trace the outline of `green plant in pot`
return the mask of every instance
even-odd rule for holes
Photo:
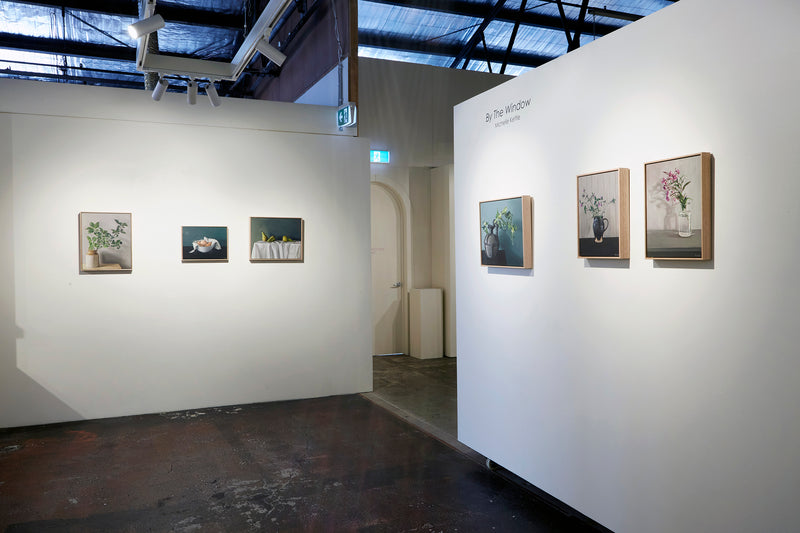
[[[506,206],[501,209],[497,211],[493,220],[489,221],[482,221],[482,228],[486,235],[484,239],[484,248],[487,258],[492,259],[498,252],[500,247],[499,230],[504,230],[508,232],[513,243],[515,234],[518,229],[517,225],[513,223],[513,218],[511,212]]]
[[[85,266],[89,268],[97,268],[100,264],[98,251],[103,248],[116,249],[120,249],[123,243],[120,236],[125,234],[125,228],[129,225],[117,219],[113,219],[117,225],[116,228],[110,231],[102,227],[99,222],[90,222],[87,228],[88,251],[86,255]]]

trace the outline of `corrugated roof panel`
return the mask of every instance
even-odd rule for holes
[[[536,28],[520,25],[514,43],[514,51],[523,52],[554,58],[566,52],[567,43],[564,31],[541,28]],[[503,50],[507,48],[514,24],[509,22],[493,21],[487,28],[485,33],[488,46]]]
[[[368,0],[359,0],[359,30],[378,32],[392,38],[387,42],[406,43],[410,40],[418,43],[415,47],[428,43],[449,45],[453,47],[463,46],[477,30],[484,18],[438,11],[388,5]],[[568,44],[566,35],[562,25],[559,7],[555,0],[527,0],[525,8],[525,14],[546,17],[533,21],[538,25],[520,24],[513,48],[514,53],[533,56],[540,64],[542,59],[555,58],[567,52]],[[584,30],[581,35],[581,43],[591,42],[603,34],[630,23],[630,21],[612,16],[602,16],[601,12],[591,13],[594,9],[625,13],[637,16],[645,16],[674,3],[669,0],[591,0],[588,5],[592,10],[586,15],[585,23],[599,26],[598,31]],[[514,24],[508,20],[520,7],[522,0],[506,0],[503,6],[503,18],[491,21],[484,31],[486,47],[495,56],[506,51]],[[370,57],[383,57],[388,59],[415,58],[426,64],[449,64],[441,59],[440,55],[415,52],[411,55],[410,50],[393,50],[373,48],[364,54]],[[580,0],[566,0],[562,3],[566,19],[578,20],[582,5]],[[489,13],[496,0],[462,0],[462,4],[471,4],[481,13]],[[469,62],[468,69],[488,70],[485,61],[475,60]],[[485,52],[481,41],[476,49],[476,53]],[[520,72],[527,70],[530,66],[519,66],[516,70]]]
[[[244,12],[244,5],[242,0],[158,0],[157,5],[162,6],[167,6],[219,12],[225,14],[235,14]],[[243,19],[243,27],[244,25],[244,17]]]
[[[216,59],[230,61],[237,50],[235,44],[238,32],[214,27],[200,27],[193,25],[167,22],[166,26],[158,31],[159,43],[159,50],[163,52],[182,54],[196,55],[203,59]]]
[[[470,60],[467,70],[483,72],[500,73],[502,65],[499,63],[491,62],[491,72],[486,61]],[[530,68],[516,65],[508,64],[504,73],[505,75],[517,76],[531,69]]]
[[[418,40],[438,39],[448,37],[452,40],[462,40],[467,32],[473,32],[472,28],[480,23],[480,19],[465,16],[442,13],[434,13],[427,10],[394,6],[369,2],[365,2],[363,8],[359,4],[359,30],[369,30],[376,31],[389,35],[401,35],[411,37]]]
[[[396,61],[429,65],[443,67],[448,67],[454,58],[452,56],[425,54],[396,50],[390,50],[365,46],[359,46],[358,53],[359,57],[366,57],[383,59]]]

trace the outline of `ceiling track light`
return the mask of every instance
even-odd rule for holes
[[[161,76],[154,89],[152,95],[152,99],[155,101],[160,101],[162,97],[166,91],[169,85],[169,81],[165,77]]]
[[[266,37],[263,37],[256,45],[256,49],[265,57],[280,67],[286,59],[286,55],[281,52],[276,48],[269,44]]]
[[[150,50],[148,45],[153,32],[164,26],[163,18],[155,13],[156,0],[136,0],[141,3],[140,16],[141,20],[130,27],[131,34],[137,36],[136,59],[136,67],[137,71],[158,73],[161,77],[170,76],[187,81],[187,102],[191,105],[195,105],[198,88],[198,80],[209,80],[202,83],[211,103],[215,108],[221,103],[215,83],[225,81],[236,82],[253,59],[254,54],[259,52],[268,60],[279,66],[285,62],[286,56],[279,50],[269,44],[269,36],[295,0],[267,0],[266,5],[230,62],[224,62],[191,58],[166,56]],[[163,95],[162,89],[157,87],[153,94],[155,100]]]
[[[198,84],[196,80],[189,80],[187,84],[187,103],[190,105],[194,105],[196,104],[198,89]]]
[[[208,84],[206,85],[205,90],[211,104],[215,108],[221,106],[221,101],[213,81],[214,80],[210,80]]]
[[[160,14],[156,14],[143,19],[133,24],[129,25],[128,30],[129,35],[135,40],[158,30],[165,26],[165,22],[163,18]]]

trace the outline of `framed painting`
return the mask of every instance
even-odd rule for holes
[[[581,175],[577,176],[578,234],[578,258],[630,259],[629,214],[629,181],[630,171],[626,167],[613,170]]]
[[[98,212],[79,212],[79,264],[81,273],[128,273],[132,271],[132,242],[131,233],[132,213]]]
[[[228,262],[228,228],[224,226],[182,226],[181,231],[182,247],[181,252],[182,262]]]
[[[481,266],[532,269],[532,200],[530,196],[520,196],[511,198],[479,202],[481,246]]]
[[[712,256],[713,213],[712,198],[712,154],[705,152],[697,154],[645,163],[645,174],[646,258],[653,259],[680,260],[710,260]]]
[[[260,217],[250,217],[250,262],[304,262],[304,222],[302,218]]]

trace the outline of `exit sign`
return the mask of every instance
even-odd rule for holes
[[[390,152],[387,150],[370,150],[370,163],[390,163]]]
[[[356,108],[355,104],[346,104],[338,108],[337,115],[337,126],[341,128],[344,127],[350,127],[356,125]]]

